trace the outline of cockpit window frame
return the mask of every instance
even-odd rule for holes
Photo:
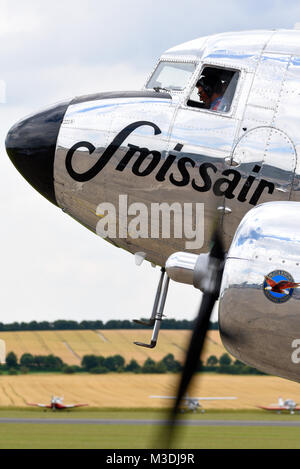
[[[158,67],[161,63],[188,63],[193,64],[195,65],[195,69],[193,73],[191,73],[191,75],[184,88],[180,90],[169,90],[167,91],[171,94],[182,95],[188,92],[186,91],[190,89],[190,85],[192,81],[194,81],[195,74],[197,74],[197,72],[199,65],[199,61],[196,60],[180,58],[176,58],[160,58],[155,65],[151,72],[147,78],[144,86],[144,90],[148,91],[152,89],[147,87],[154,74]]]
[[[206,62],[201,64],[201,66],[195,76],[192,84],[186,96],[182,108],[198,112],[207,113],[210,115],[214,115],[219,116],[231,118],[235,115],[238,103],[238,97],[240,94],[241,85],[243,77],[243,69],[241,68],[231,67],[226,65],[212,63],[210,62]],[[229,112],[223,111],[214,111],[209,109],[198,107],[194,107],[187,104],[196,86],[197,81],[205,69],[206,68],[212,68],[224,70],[232,72],[238,72],[239,76],[231,104]]]

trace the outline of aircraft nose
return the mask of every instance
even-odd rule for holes
[[[5,144],[7,153],[12,162],[17,169],[32,186],[51,202],[57,205],[54,186],[54,162],[57,139],[61,124],[70,101],[52,106],[20,121],[11,128],[7,135]]]

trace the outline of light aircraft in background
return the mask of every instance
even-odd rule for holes
[[[187,392],[182,399],[181,408],[182,406],[182,413],[186,409],[191,411],[195,413],[195,412],[201,408],[201,412],[203,413],[206,411],[202,407],[199,401],[227,400],[231,400],[238,399],[235,397],[190,397]],[[178,397],[174,396],[157,396],[153,395],[155,396],[149,396],[149,398],[165,399],[169,399],[174,400]]]
[[[268,406],[259,406],[259,408],[264,410],[271,411],[275,411],[279,414],[284,411],[287,411],[291,413],[289,414],[295,414],[295,412],[299,412],[300,414],[300,407],[296,405],[298,404],[292,399],[288,399],[284,400],[282,399],[284,398],[280,397],[278,399],[278,404],[271,404]]]
[[[199,38],[172,48],[163,53],[141,90],[124,92],[101,92],[67,100],[20,120],[7,134],[6,149],[11,161],[32,186],[51,202],[84,226],[116,246],[135,255],[137,263],[147,260],[162,269],[151,317],[146,323],[153,328],[151,343],[136,345],[152,348],[156,346],[170,279],[193,286],[203,292],[202,302],[188,351],[176,407],[185,393],[191,377],[196,370],[215,302],[219,298],[219,324],[222,341],[229,352],[239,360],[262,371],[300,382],[300,321],[298,288],[289,288],[284,291],[271,291],[267,282],[297,284],[300,276],[300,30],[263,30],[226,33]]]
[[[52,409],[53,411],[58,410],[69,410],[73,408],[81,407],[85,407],[89,405],[87,404],[75,404],[67,405],[63,403],[65,397],[61,397],[53,396],[52,395],[50,404],[32,403],[27,403],[27,405],[32,406],[40,407],[46,409]]]

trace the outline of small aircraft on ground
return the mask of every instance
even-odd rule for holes
[[[85,407],[89,405],[87,404],[76,404],[66,405],[63,403],[64,399],[64,397],[53,396],[52,395],[50,404],[32,403],[27,403],[27,405],[32,406],[40,407],[46,409],[52,409],[53,411],[58,410],[69,410],[73,408],[80,407]]]
[[[259,406],[261,409],[269,411],[275,411],[279,414],[283,411],[288,411],[291,415],[295,414],[295,412],[299,412],[300,414],[300,408],[294,400],[290,399],[283,400],[283,398],[279,396],[278,400],[278,404],[272,404],[268,406]]]
[[[231,400],[238,399],[235,397],[190,397],[187,392],[184,397],[182,399],[182,404],[181,411],[183,412],[186,410],[184,409],[189,410],[195,413],[197,410],[201,408],[201,413],[203,413],[206,411],[202,407],[199,401],[225,400]],[[157,396],[153,395],[155,396],[149,396],[149,398],[167,399],[171,399],[173,400],[178,398],[175,396]]]

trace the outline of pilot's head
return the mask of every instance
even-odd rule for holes
[[[195,85],[198,89],[198,93],[200,100],[204,103],[204,107],[208,109],[210,108],[211,104],[216,98],[222,94],[222,84],[221,80],[217,77],[207,76],[202,76]]]

